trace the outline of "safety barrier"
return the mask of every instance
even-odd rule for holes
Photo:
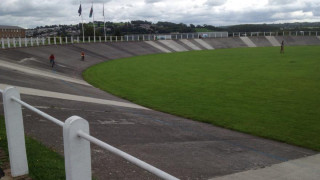
[[[279,32],[232,32],[227,35],[230,37],[246,37],[263,36],[320,36],[320,32],[316,31],[281,31]]]
[[[41,37],[19,38],[1,38],[0,43],[2,49],[24,47],[29,47],[49,45],[64,45],[68,44],[87,43],[96,43],[117,42],[121,42],[144,41],[167,40],[192,39],[207,38],[219,38],[228,37],[228,32],[206,32],[202,33],[200,32],[198,33],[190,33],[168,34],[139,34],[135,35],[115,36],[100,36],[92,37],[88,36],[83,38],[78,36],[76,37],[70,36],[72,37]]]
[[[22,106],[45,118],[50,121],[63,128],[64,154],[66,178],[68,180],[91,180],[91,154],[90,143],[94,143],[102,148],[107,150],[146,170],[163,179],[174,180],[179,179],[159,169],[124,152],[90,135],[89,130],[89,122],[79,116],[73,116],[69,118],[64,122],[57,119],[24,102],[21,100],[19,91],[13,87],[9,87],[4,90],[0,90],[3,96],[3,100],[5,120],[7,135],[9,155],[12,176],[15,177],[28,174],[28,166],[25,143],[23,120],[22,110]]]

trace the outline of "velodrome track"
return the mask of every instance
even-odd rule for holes
[[[316,155],[317,152],[233,131],[151,110],[131,103],[95,88],[82,81],[81,72],[92,65],[105,61],[127,57],[148,54],[178,52],[183,51],[228,48],[266,46],[277,46],[284,39],[287,45],[320,45],[320,39],[316,37],[292,37],[265,37],[229,38],[157,41],[143,42],[121,42],[81,44],[35,47],[0,50],[0,88],[2,89],[7,86],[17,86],[20,90],[24,101],[63,121],[73,115],[79,115],[90,122],[90,133],[94,136],[181,179],[208,179],[265,167],[309,156]],[[94,176],[100,179],[157,179],[155,176],[92,144],[92,163]],[[23,109],[26,133],[63,155],[62,129],[25,109]],[[51,53],[55,54],[57,65],[51,70],[48,58]],[[86,61],[80,61],[80,51],[86,52]],[[0,114],[3,114],[2,100],[0,103]]]

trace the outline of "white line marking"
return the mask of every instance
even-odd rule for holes
[[[17,62],[22,63],[23,63],[27,61],[32,61],[37,62],[41,64],[46,64],[44,63],[41,61],[40,61],[33,57],[29,58],[25,58]],[[57,63],[56,64],[56,65],[64,68],[66,68],[68,67]]]
[[[22,63],[23,63],[27,61],[35,61],[41,63],[41,62],[32,57],[30,58],[25,58],[17,62]]]
[[[52,98],[67,100],[68,100],[91,103],[107,105],[123,107],[139,109],[147,110],[151,110],[150,109],[137,105],[130,103],[121,102],[109,100],[95,98],[80,96],[68,94],[59,93],[55,92],[41,90],[29,88],[13,86],[14,87],[15,87],[19,90],[21,94],[36,96]],[[11,85],[4,84],[0,84],[0,89],[5,89],[6,87],[10,87]]]
[[[37,75],[51,78],[58,79],[66,81],[71,82],[88,86],[92,86],[86,82],[82,80],[77,79],[68,77],[66,76],[54,73],[53,73],[49,71],[40,70],[24,66],[12,63],[10,63],[5,61],[1,61],[0,59],[0,66],[7,68],[16,70],[22,72],[34,75]]]

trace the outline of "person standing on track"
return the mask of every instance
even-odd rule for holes
[[[280,53],[283,54],[284,54],[284,39],[281,43],[281,48]]]
[[[81,58],[83,62],[85,58],[85,54],[82,50],[81,54]]]
[[[50,62],[50,63],[53,69],[55,62],[55,57],[52,53],[49,58]]]

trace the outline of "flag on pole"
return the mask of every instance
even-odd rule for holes
[[[81,16],[82,12],[82,10],[81,3],[78,10],[79,16]]]
[[[91,18],[93,14],[93,5],[92,5],[89,16]]]

